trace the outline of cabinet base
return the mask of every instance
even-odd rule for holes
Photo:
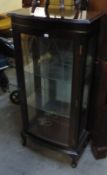
[[[71,161],[71,164],[72,168],[76,168],[77,165],[82,153],[83,153],[83,151],[88,143],[89,139],[87,131],[86,134],[85,132],[83,139],[81,141],[80,145],[77,145],[79,146],[75,149],[63,147],[54,143],[52,143],[50,142],[37,137],[37,136],[32,135],[31,133],[22,131],[21,133],[22,143],[23,146],[26,146],[27,142],[27,138],[28,138],[33,141],[37,143],[38,144],[43,145],[49,148],[51,148],[55,150],[60,151],[66,154],[70,157]]]
[[[95,146],[92,144],[91,146],[92,152],[95,158],[98,159],[102,159],[107,157],[107,147],[99,147]]]

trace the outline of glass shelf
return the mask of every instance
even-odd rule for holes
[[[47,113],[57,115],[61,117],[69,118],[70,108],[70,107],[69,103],[65,103],[63,102],[50,100],[46,103],[45,101],[44,105],[42,100],[41,102],[41,95],[37,94],[39,95],[36,95],[36,102],[35,99],[35,94],[33,94],[27,98],[28,105],[34,109],[32,110],[36,110],[35,111],[39,109],[40,110],[45,112],[49,112]]]

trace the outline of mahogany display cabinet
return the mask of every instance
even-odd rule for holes
[[[77,20],[75,17],[75,12],[74,8],[67,10],[60,11],[60,10],[50,9],[47,16],[43,7],[41,8],[37,7],[37,13],[31,14],[29,9],[22,9],[11,13],[12,25],[15,48],[16,65],[20,97],[21,113],[23,126],[21,135],[23,140],[23,144],[26,145],[28,137],[43,145],[60,150],[67,154],[71,157],[73,167],[76,166],[79,159],[88,141],[89,133],[87,129],[87,122],[91,89],[93,74],[93,65],[97,57],[97,52],[100,20],[103,14],[96,12],[84,12],[80,12]]]

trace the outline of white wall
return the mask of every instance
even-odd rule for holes
[[[10,12],[10,11],[18,9],[22,7],[22,0],[0,0],[0,14],[3,13]]]

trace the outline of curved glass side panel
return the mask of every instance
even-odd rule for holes
[[[68,40],[32,36],[21,34],[22,40],[23,59],[24,63],[24,70],[26,89],[27,102],[28,106],[28,113],[30,125],[29,131],[42,139],[48,140],[55,143],[65,145],[63,146],[68,146],[69,126],[71,102],[72,82],[73,57],[72,50],[72,41]]]

